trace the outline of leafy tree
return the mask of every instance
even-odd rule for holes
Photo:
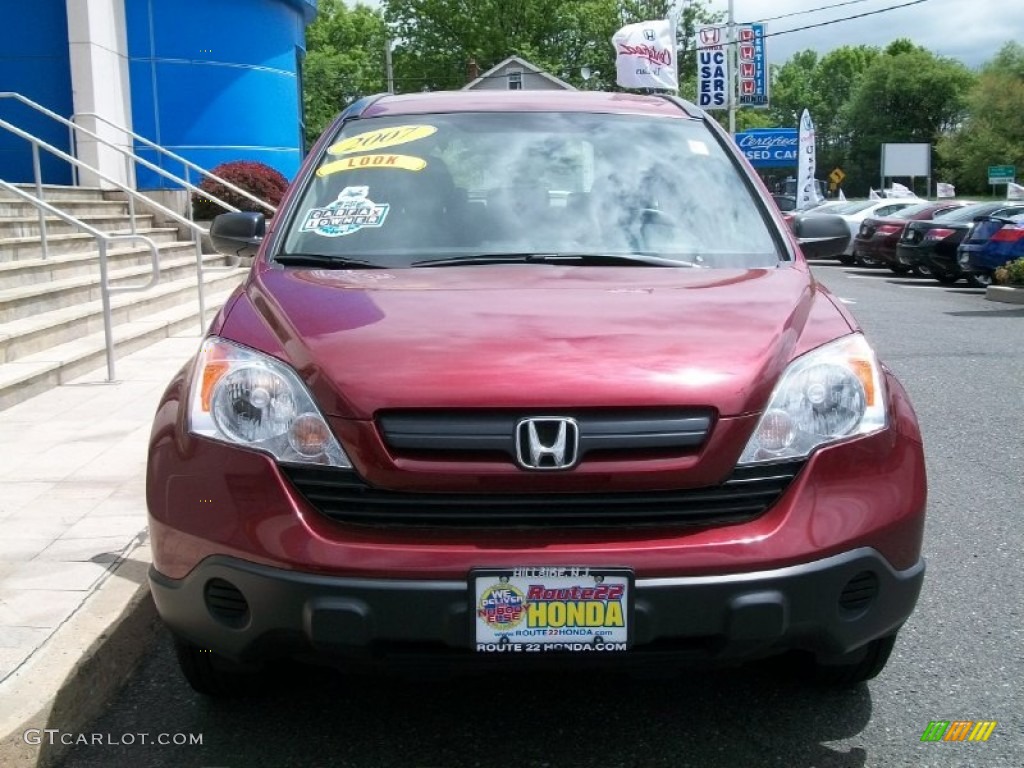
[[[396,44],[394,59],[396,90],[400,92],[460,88],[465,84],[468,64],[472,59],[483,73],[509,56],[517,55],[575,86],[591,90],[615,90],[615,56],[610,37],[624,24],[667,16],[671,0],[474,0],[384,0],[384,14]],[[692,42],[696,24],[718,19],[706,9],[706,0],[695,0],[686,6],[678,30],[681,51],[680,72],[689,76],[690,90],[694,92],[696,64]],[[591,73],[590,80],[584,80],[580,71],[585,65]]]
[[[1016,42],[1007,42],[990,63],[982,67],[976,84],[967,99],[970,116],[939,142],[937,152],[939,159],[938,168],[944,179],[955,183],[959,192],[976,194],[987,190],[987,169],[989,165],[1011,164],[1024,169],[1024,133],[1021,129],[1021,121],[1024,114],[1024,46]]]
[[[848,185],[865,188],[879,177],[881,144],[888,142],[935,143],[939,138],[961,124],[967,113],[967,96],[975,77],[962,63],[935,55],[904,40],[889,45],[885,53],[875,58],[865,70],[840,114],[848,134],[849,150]]]
[[[386,30],[382,12],[358,3],[351,9],[341,0],[320,0],[318,17],[306,30],[307,53],[303,69],[303,93],[307,140],[314,140],[344,106],[359,97],[386,90],[385,58]]]

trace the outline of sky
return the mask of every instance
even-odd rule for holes
[[[957,59],[974,68],[988,61],[1009,40],[1024,41],[1024,8],[1019,0],[899,0],[734,0],[734,15],[738,23],[764,21],[767,35],[766,52],[770,63],[782,64],[798,51],[811,49],[823,54],[837,47],[862,44],[883,47],[894,39],[905,37],[936,54]],[[877,11],[897,6],[907,6],[869,16],[790,33],[774,34],[810,25]],[[707,6],[713,10],[727,11],[729,0],[710,0]],[[798,15],[766,21],[790,14]]]

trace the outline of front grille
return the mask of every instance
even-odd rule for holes
[[[341,522],[374,526],[402,526],[444,528],[588,528],[612,526],[667,526],[743,522],[765,513],[785,491],[800,469],[801,461],[738,469],[727,481],[718,486],[681,490],[607,493],[577,493],[495,494],[406,492],[377,489],[367,485],[354,471],[290,465],[281,466],[282,472],[309,503],[327,517]]]
[[[445,459],[458,460],[457,454],[478,461],[516,461],[516,425],[522,418],[555,416],[572,418],[579,426],[579,459],[610,457],[622,458],[641,453],[647,458],[659,455],[683,455],[699,449],[711,429],[713,413],[710,409],[630,409],[612,410],[539,412],[499,411],[400,411],[378,415],[378,425],[385,443],[393,454],[428,458],[443,454]]]

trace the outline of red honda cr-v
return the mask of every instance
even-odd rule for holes
[[[587,93],[491,92],[369,97],[349,107],[314,148],[272,223],[249,212],[219,216],[211,232],[221,252],[256,255],[250,276],[220,311],[198,353],[171,382],[156,415],[149,456],[148,499],[154,558],[150,584],[159,611],[176,638],[181,667],[196,690],[216,694],[243,687],[269,659],[295,657],[338,663],[444,660],[457,667],[748,659],[789,650],[807,651],[824,678],[847,683],[878,674],[920,593],[926,478],[919,430],[905,391],[877,358],[850,315],[811,275],[793,235],[729,137],[700,109],[672,97]],[[810,249],[849,232],[841,219],[822,216],[800,233]]]

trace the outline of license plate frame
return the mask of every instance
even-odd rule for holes
[[[473,648],[479,654],[530,654],[563,653],[579,655],[610,654],[628,651],[632,644],[633,626],[634,572],[624,567],[553,566],[518,566],[501,568],[480,567],[471,570],[469,580],[470,615],[473,622]]]

